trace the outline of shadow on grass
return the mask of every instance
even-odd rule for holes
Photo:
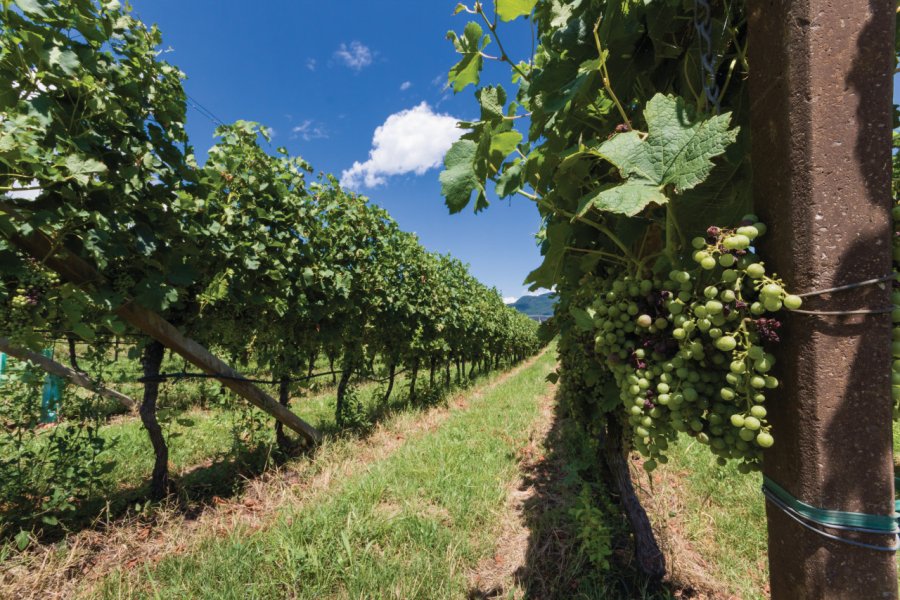
[[[631,600],[646,599],[693,598],[695,593],[689,588],[666,588],[651,590],[647,580],[634,568],[633,548],[627,522],[619,507],[617,498],[609,493],[604,472],[593,443],[557,402],[550,430],[543,442],[546,454],[522,465],[523,483],[519,491],[527,494],[521,508],[520,518],[528,533],[524,564],[517,569],[513,576],[517,588],[528,598],[553,599],[592,598]],[[589,522],[581,521],[573,514],[582,503],[585,488],[589,489],[591,498],[609,533],[608,544],[608,568],[598,567],[588,557],[583,547],[584,529]],[[490,589],[470,589],[468,596],[470,600],[511,597],[511,591],[497,587]]]
[[[149,477],[139,485],[100,491],[95,496],[80,501],[75,511],[51,515],[59,521],[56,525],[48,525],[38,516],[0,510],[0,521],[8,524],[0,538],[0,542],[9,541],[20,530],[31,531],[43,543],[55,543],[74,533],[87,529],[101,529],[124,518],[139,517],[152,522],[157,508],[178,513],[188,520],[196,519],[208,508],[217,502],[240,496],[252,479],[301,457],[313,458],[317,450],[304,447],[291,435],[292,448],[285,452],[276,447],[273,437],[254,446],[239,445],[235,450],[208,459],[172,477],[175,493],[160,503],[150,503]],[[363,408],[365,417],[357,427],[339,428],[333,419],[316,424],[325,438],[341,437],[363,440],[373,433],[378,424],[399,413],[410,410],[424,410],[446,403],[453,394],[483,383],[490,374],[478,374],[474,378],[448,387],[422,388],[412,402],[404,390],[396,390],[386,403],[379,397],[370,399]]]

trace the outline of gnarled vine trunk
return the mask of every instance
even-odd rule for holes
[[[341,377],[337,389],[336,416],[337,426],[342,428],[345,414],[344,407],[346,394],[353,371],[351,363],[345,356],[345,364],[342,368],[341,373]]]
[[[384,404],[388,402],[392,392],[394,386],[396,371],[396,363],[392,361],[390,364],[389,369],[388,386],[383,400]]]
[[[611,414],[607,421],[606,430],[600,434],[600,448],[611,478],[611,483],[619,496],[621,505],[634,535],[635,556],[636,564],[640,572],[648,578],[650,585],[657,586],[666,574],[665,559],[656,539],[649,519],[634,490],[623,442],[623,431],[621,425]]]
[[[416,396],[416,382],[418,374],[419,366],[419,360],[420,359],[416,358],[413,363],[413,367],[411,377],[409,397],[410,401],[414,400]]]
[[[335,372],[334,364],[335,360],[333,354],[328,355],[329,364],[329,368],[331,372],[332,378],[332,384],[337,383],[336,370]]]
[[[282,422],[276,420],[275,425],[275,431],[277,446],[284,452],[288,452],[291,446],[290,441],[284,431],[284,426]],[[287,409],[289,406],[289,392],[290,382],[288,376],[282,376],[279,383],[279,403]]]
[[[156,415],[159,386],[158,378],[165,348],[162,344],[154,340],[145,347],[141,361],[145,379],[142,402],[139,411],[142,423],[149,436],[154,452],[155,460],[151,478],[150,495],[153,500],[160,500],[170,493],[171,487],[168,470],[168,448]]]
[[[429,384],[432,389],[435,384],[436,357],[432,356],[430,359],[430,371]]]
[[[78,364],[76,348],[76,341],[74,337],[68,336],[68,347],[71,367],[77,372],[85,373],[80,368]]]

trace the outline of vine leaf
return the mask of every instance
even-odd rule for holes
[[[85,185],[89,182],[92,175],[103,173],[107,172],[107,167],[101,162],[95,159],[87,158],[72,154],[67,156],[65,162],[65,166],[71,176],[80,184]]]
[[[48,19],[48,15],[45,9],[46,2],[38,0],[15,0],[15,4],[26,14]]]
[[[530,273],[526,278],[525,283],[531,283],[529,290],[534,291],[541,288],[551,289],[558,281],[559,274],[566,252],[566,247],[571,231],[569,224],[564,222],[554,222],[547,225],[543,251],[544,259],[542,265]]]
[[[577,327],[584,332],[590,332],[594,330],[593,313],[593,309],[585,310],[575,306],[570,306],[569,311],[574,320]]]
[[[595,153],[616,166],[625,180],[622,184],[602,187],[584,196],[579,203],[579,217],[593,207],[600,211],[634,216],[651,204],[663,205],[668,201],[667,188],[679,194],[696,186],[706,180],[714,166],[712,159],[723,154],[736,139],[740,128],[730,128],[731,118],[730,112],[703,120],[696,117],[692,108],[686,104],[683,98],[657,94],[647,104],[644,115],[648,128],[646,138],[634,131],[616,135],[596,148]]]
[[[476,95],[481,107],[480,121],[460,122],[459,127],[469,130],[450,149],[443,160],[445,169],[440,175],[443,195],[451,213],[460,212],[468,203],[474,190],[478,192],[474,208],[476,213],[488,206],[485,184],[489,180],[493,180],[493,175],[503,171],[502,166],[507,157],[517,149],[523,138],[523,134],[513,128],[512,121],[504,113],[507,97],[502,86],[490,86],[477,90]],[[515,115],[516,106],[514,102],[508,106],[508,116]],[[502,191],[512,193],[516,189],[508,190],[508,180]]]
[[[452,41],[456,50],[462,57],[459,62],[450,69],[448,80],[455,92],[459,92],[469,85],[477,85],[480,79],[480,75],[483,65],[483,57],[481,52],[490,40],[489,36],[483,34],[482,28],[476,22],[471,22],[466,25],[462,37],[452,31],[448,32],[446,38]]]
[[[652,203],[663,205],[669,200],[654,184],[640,180],[631,180],[619,185],[603,186],[579,199],[578,216],[583,215],[592,207],[602,211],[633,216],[639,213],[643,208]]]
[[[478,198],[476,202],[476,210],[480,210],[479,206],[487,206],[484,187],[475,171],[475,160],[478,149],[477,145],[473,140],[461,139],[452,145],[444,159],[444,168],[439,177],[446,203],[451,213],[460,212],[469,202],[472,191],[478,190]]]
[[[529,15],[535,7],[537,0],[496,0],[496,11],[502,21],[511,21],[521,16]]]
[[[57,46],[53,46],[46,52],[46,60],[50,66],[60,68],[66,75],[71,76],[75,74],[80,64],[78,57],[72,50],[64,50]]]

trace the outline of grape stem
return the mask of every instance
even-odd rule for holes
[[[475,5],[475,11],[483,20],[493,35],[501,54],[498,60],[508,63],[525,81],[530,81],[529,76],[522,71],[517,64],[510,59],[500,39],[497,28],[496,6],[495,9],[495,15],[493,23],[484,11],[483,6],[479,1]]]
[[[541,206],[557,214],[570,219],[574,221],[578,220],[596,229],[602,233],[612,241],[622,252],[627,261],[639,267],[642,265],[631,251],[607,226],[589,219],[584,216],[580,216],[560,208],[537,196],[519,190],[520,194],[531,199]]]
[[[631,130],[632,126],[630,121],[621,103],[612,88],[609,73],[606,64],[606,60],[598,32],[602,17],[596,21],[593,30],[593,35],[596,47],[599,55],[601,76],[604,87],[617,108],[622,118],[625,125]]]

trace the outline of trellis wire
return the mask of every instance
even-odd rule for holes
[[[717,82],[717,69],[714,45],[712,39],[711,8],[708,0],[694,0],[694,25],[698,38],[704,95],[715,113],[719,113],[721,92]]]

